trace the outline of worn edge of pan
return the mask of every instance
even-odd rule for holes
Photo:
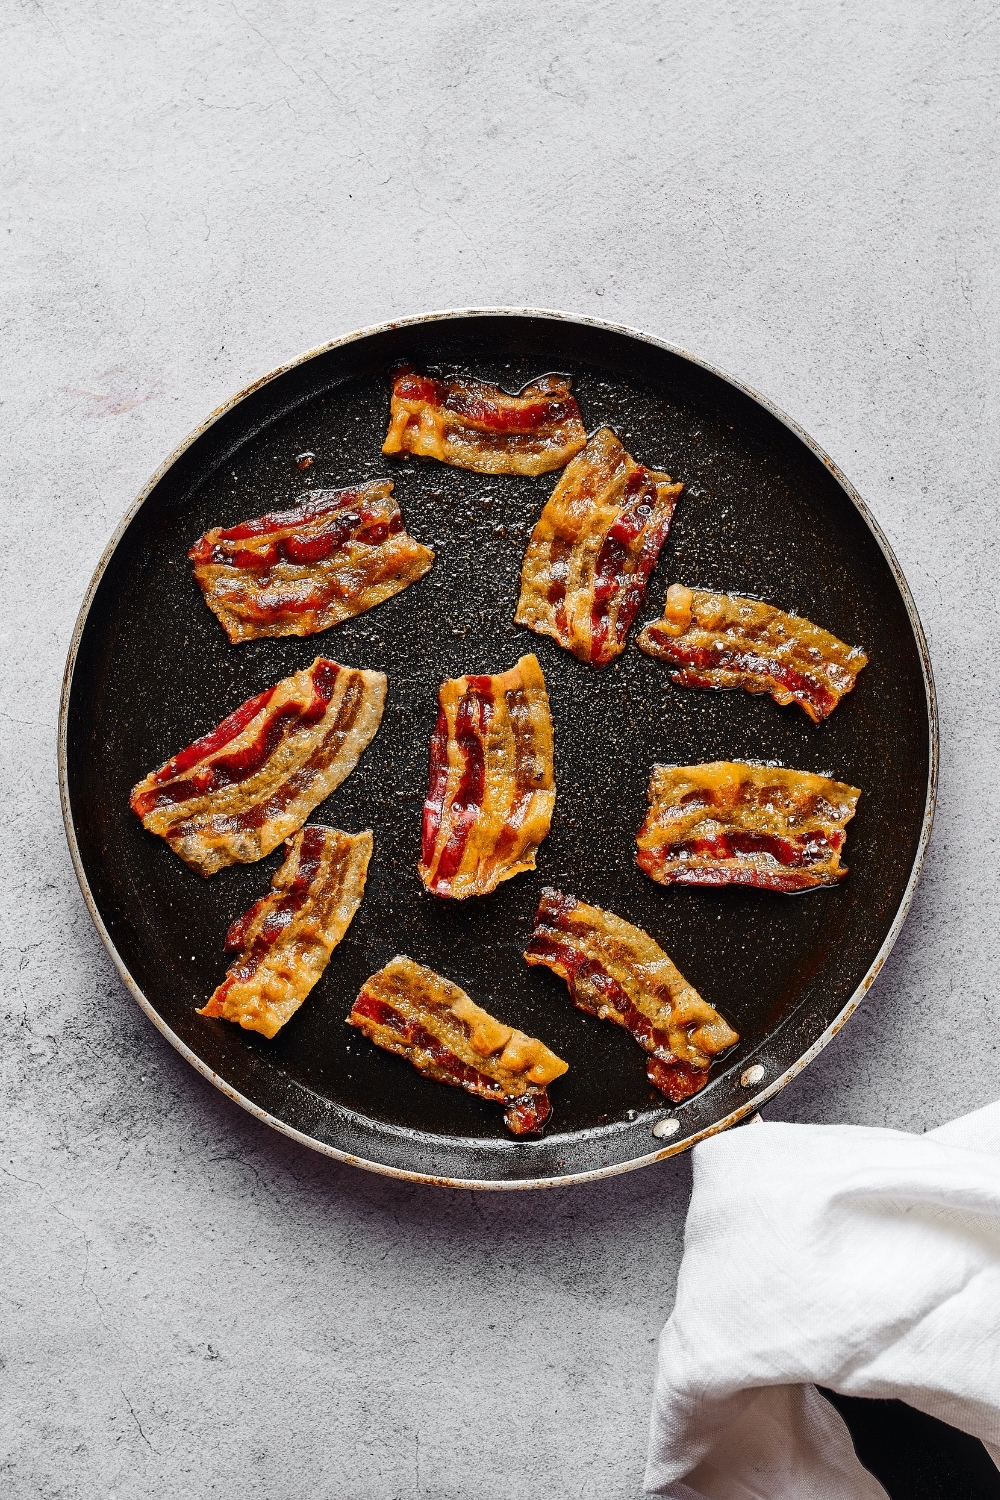
[[[676,1155],[753,1115],[802,1071],[842,1029],[876,979],[897,940],[913,900],[927,850],[936,805],[939,753],[939,732],[936,693],[926,637],[905,576],[884,533],[858,492],[838,467],[801,426],[757,390],[683,348],[626,325],[550,309],[502,307],[443,310],[402,317],[354,331],[316,347],[251,382],[219,407],[178,445],[156,471],[121,520],[105,548],[88,586],[73,630],[61,688],[57,753],[62,816],[73,865],[90,917],[121,978],[147,1017],[179,1054],[220,1091],[261,1122],[300,1143],[344,1163],[395,1178],[462,1189],[513,1191],[579,1184],[632,1171]],[[707,371],[750,398],[788,428],[827,468],[861,516],[886,559],[901,594],[919,652],[927,706],[929,763],[923,822],[910,876],[890,929],[868,971],[843,1008],[801,1057],[769,1084],[721,1120],[673,1144],[626,1162],[562,1176],[516,1180],[478,1180],[437,1176],[372,1162],[308,1135],[262,1109],[215,1072],[172,1031],[132,977],[105,926],[89,886],[75,835],[68,785],[68,711],[77,656],[93,599],[114,553],[138,511],[170,468],[210,427],[252,393],[295,368],[327,352],[399,327],[480,316],[543,319],[599,328],[662,349]]]

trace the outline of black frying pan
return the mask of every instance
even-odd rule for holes
[[[808,438],[758,397],[688,355],[625,329],[550,313],[446,313],[399,322],[343,339],[248,388],[177,451],[122,523],[91,583],[69,653],[61,717],[60,772],[67,834],[86,902],[123,979],[155,1024],[207,1077],[262,1120],[327,1153],[383,1172],[468,1186],[530,1187],[614,1173],[659,1159],[744,1116],[787,1082],[834,1034],[871,984],[898,933],[914,889],[932,818],[936,768],[936,710],[925,641],[900,568],[859,498]],[[686,484],[640,623],[660,613],[668,580],[758,596],[811,618],[870,654],[858,686],[822,727],[762,696],[673,689],[663,666],[631,648],[600,673],[512,623],[524,543],[557,476],[488,478],[426,461],[387,461],[380,452],[388,415],[388,368],[399,361],[476,372],[513,390],[543,371],[570,372],[588,430],[610,424],[637,458]],[[229,923],[266,889],[282,854],[202,880],[141,826],[127,805],[133,783],[253,694],[320,654],[389,674],[389,699],[381,730],[354,773],[313,816],[350,831],[373,827],[376,847],[363,906],[320,983],[274,1041],[195,1014],[226,969],[222,940]],[[202,531],[292,503],[308,484],[334,487],[390,474],[409,530],[438,550],[432,574],[376,610],[321,636],[230,645],[195,586],[185,552]],[[547,677],[556,731],[557,812],[537,868],[480,901],[444,902],[424,893],[415,869],[437,685],[444,677],[503,670],[534,650]],[[840,887],[793,897],[743,890],[663,889],[638,872],[633,851],[652,763],[748,758],[828,773],[865,790],[845,848],[850,874]],[[742,1039],[701,1094],[674,1110],[647,1084],[643,1054],[623,1031],[573,1010],[561,980],[521,959],[541,886],[549,882],[647,928],[700,992],[738,1028]],[[401,951],[453,978],[497,1016],[547,1040],[571,1065],[552,1090],[554,1118],[545,1139],[514,1142],[489,1104],[422,1079],[403,1061],[380,1052],[343,1022],[362,980]],[[308,449],[317,462],[304,474],[295,459]]]

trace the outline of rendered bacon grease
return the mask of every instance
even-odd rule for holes
[[[287,858],[272,879],[272,889],[231,926],[224,941],[226,949],[240,954],[199,1015],[225,1019],[270,1038],[292,1017],[321,976],[361,904],[374,841],[370,830],[354,836],[320,824],[310,824],[286,843]]]
[[[600,668],[610,663],[624,650],[628,632],[642,603],[649,578],[667,536],[682,485],[673,483],[668,475],[638,465],[609,428],[598,430],[561,476],[532,533],[522,566],[522,587],[514,620],[542,635],[550,636],[580,659]]]
[[[150,774],[132,790],[130,805],[149,832],[160,835],[185,862],[206,877],[233,863],[251,863],[265,856],[303,825],[313,809],[346,779],[380,726],[388,681],[383,673],[353,669],[318,656],[310,667],[284,679],[242,705],[212,730]]]
[[[868,658],[860,648],[849,646],[814,623],[754,599],[710,593],[673,583],[668,590],[663,618],[647,625],[636,639],[641,651],[679,668],[669,676],[679,686],[714,688],[742,688],[751,693],[767,693],[783,706],[795,701],[816,724],[833,712],[843,695],[851,691]]]
[[[552,1112],[546,1086],[566,1072],[569,1066],[541,1042],[496,1020],[474,1002],[461,988],[406,956],[398,956],[364,983],[347,1020],[381,1048],[405,1058],[425,1077],[460,1088],[504,1107],[504,1123],[516,1136],[541,1133]]]
[[[535,655],[523,656],[511,670],[494,676],[466,676],[444,682],[439,691],[439,717],[430,742],[429,790],[424,804],[420,874],[426,888],[438,896],[460,898],[487,895],[501,882],[535,867],[536,850],[549,831],[555,800],[552,724],[544,677]]]
[[[704,1088],[713,1058],[737,1043],[738,1035],[717,1011],[687,982],[668,956],[647,933],[614,914],[582,902],[555,889],[545,887],[537,912],[535,929],[524,956],[529,964],[547,966],[566,981],[575,1007],[625,1028],[646,1052],[648,1080],[675,1104]]]
[[[586,434],[569,377],[551,374],[540,377],[514,395],[476,377],[437,379],[408,369],[397,372],[392,388],[390,425],[382,450],[387,455],[404,453],[433,458],[445,463],[486,474],[536,475],[563,467],[586,443]]]
[[[637,837],[637,864],[658,883],[703,886],[738,884],[789,893],[835,884],[849,872],[839,861],[846,838],[846,823],[853,817],[862,791],[819,774],[743,763],[715,762],[686,767],[654,766],[649,791],[649,813]]]
[[[349,489],[311,492],[295,509],[268,514],[226,529],[211,528],[189,552],[195,576],[210,609],[216,614],[231,641],[316,633],[363,613],[405,589],[429,570],[435,554],[406,533],[391,481],[377,481]]]

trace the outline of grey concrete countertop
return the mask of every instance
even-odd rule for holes
[[[3,307],[0,428],[4,471],[2,775],[8,843],[3,898],[4,1048],[0,1489],[8,1497],[346,1497],[350,1500],[635,1500],[640,1489],[655,1337],[670,1308],[689,1185],[688,1159],[571,1191],[496,1197],[399,1184],[338,1165],[271,1133],[216,1092],[162,1041],[117,980],[80,898],[63,838],[55,774],[56,703],[69,636],[86,583],[118,519],[168,452],[217,405],[257,375],[338,334],[400,313],[475,304],[546,305],[635,325],[689,348],[760,389],[804,425],[861,489],[902,561],[930,639],[942,711],[941,804],[921,889],[895,954],[847,1032],[767,1111],[770,1118],[873,1123],[920,1131],[998,1094],[996,1003],[1000,648],[997,599],[997,8],[988,1],[640,0],[362,4],[357,0],[179,0],[169,7],[96,0],[11,0],[5,13]]]

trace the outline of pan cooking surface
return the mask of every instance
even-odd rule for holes
[[[717,1126],[797,1064],[850,1002],[893,934],[924,844],[932,772],[931,691],[905,586],[842,484],[804,441],[753,398],[688,358],[617,330],[541,316],[451,316],[384,328],[319,353],[250,392],[178,455],[136,511],[111,553],[82,623],[64,718],[64,791],[81,881],[118,962],[158,1023],[205,1071],[278,1126],[374,1167],[441,1178],[515,1185],[622,1169]],[[663,666],[631,647],[615,664],[598,672],[513,622],[523,552],[532,526],[559,475],[486,477],[427,461],[383,458],[391,366],[402,358],[441,371],[470,370],[513,390],[547,370],[570,373],[588,431],[609,424],[636,458],[686,484],[638,625],[660,615],[668,581],[757,596],[812,619],[870,655],[857,687],[822,727],[763,696],[674,689]],[[252,695],[320,655],[389,675],[384,723],[356,770],[312,816],[351,832],[372,827],[376,844],[363,905],[311,997],[273,1041],[195,1013],[226,971],[223,937],[231,921],[267,890],[284,851],[203,880],[143,828],[127,806],[132,784]],[[499,672],[533,650],[544,668],[555,724],[557,807],[537,868],[482,900],[445,902],[424,893],[415,868],[438,683],[449,675]],[[195,585],[185,553],[203,531],[293,504],[308,487],[332,488],[391,476],[408,530],[438,553],[430,575],[371,612],[319,636],[230,645]],[[832,775],[864,790],[845,848],[850,874],[838,888],[789,897],[746,890],[662,889],[638,871],[633,853],[652,763],[754,758]],[[562,980],[520,958],[545,883],[612,910],[649,931],[742,1036],[699,1096],[674,1110],[646,1081],[643,1053],[622,1030],[575,1011]],[[456,1089],[434,1085],[344,1024],[363,979],[400,951],[454,979],[493,1014],[550,1044],[571,1066],[551,1090],[554,1117],[542,1141],[512,1141],[497,1109]],[[651,1127],[668,1114],[680,1123],[669,1143],[653,1139]],[[765,1069],[757,1091],[739,1083],[750,1063]]]

